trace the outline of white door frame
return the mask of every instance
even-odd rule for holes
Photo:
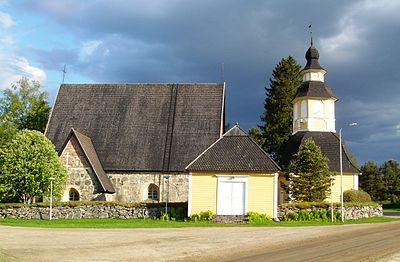
[[[243,198],[244,204],[244,215],[247,214],[248,210],[248,176],[238,175],[216,175],[218,179],[217,192],[217,215],[221,213],[221,208],[222,204],[221,201],[222,201],[219,196],[219,188],[221,187],[221,183],[231,182],[232,183],[244,183],[244,200]]]

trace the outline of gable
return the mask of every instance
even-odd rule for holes
[[[48,124],[45,134],[54,144],[59,151],[72,128],[90,137],[99,159],[104,170],[123,171],[183,171],[188,162],[199,154],[220,137],[223,123],[224,84],[110,84],[68,85],[62,84],[59,89]]]
[[[104,171],[98,158],[95,150],[91,142],[90,138],[72,129],[65,143],[62,147],[60,151],[60,157],[65,161],[63,161],[67,166],[72,163],[68,163],[70,157],[74,158],[74,155],[76,155],[75,159],[79,159],[81,167],[90,167],[93,172],[95,176],[97,181],[92,181],[99,186],[99,192],[112,193],[116,192],[110,180]]]
[[[231,129],[222,137],[190,163],[186,168],[191,171],[271,171],[275,172],[280,170],[279,166],[237,125]]]

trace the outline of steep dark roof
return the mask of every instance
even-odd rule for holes
[[[308,81],[304,82],[298,87],[297,92],[295,96],[295,98],[302,97],[307,97],[328,98],[336,98],[331,89],[328,85],[323,82],[319,81]]]
[[[280,169],[278,165],[250,138],[237,124],[221,138],[208,148],[186,167],[187,170],[194,171],[279,171]]]
[[[310,46],[305,55],[307,62],[306,66],[303,69],[303,70],[314,69],[324,70],[325,72],[325,69],[321,67],[318,60],[319,58],[319,53],[317,49],[313,46]]]
[[[101,164],[105,170],[156,171],[183,171],[187,164],[221,136],[223,124],[224,84],[98,84],[68,85],[62,84],[59,89],[46,131],[46,135],[55,145],[59,151],[72,127],[91,139]]]
[[[103,192],[110,193],[115,193],[115,190],[110,180],[103,169],[96,152],[93,146],[92,142],[90,138],[73,129],[72,129],[66,141],[62,147],[60,151],[60,154],[65,147],[68,141],[74,136],[77,140],[87,159],[91,167],[99,181],[102,188]]]
[[[314,132],[302,131],[295,134],[291,136],[286,145],[285,150],[283,154],[283,158],[280,163],[282,168],[286,169],[291,161],[293,155],[297,153],[301,144],[308,138],[312,138],[315,142],[321,149],[322,153],[329,159],[329,166],[330,170],[336,172],[340,172],[340,165],[339,138],[337,134],[332,132]],[[350,160],[347,152],[342,145],[343,153],[343,172],[354,173],[359,173],[360,171],[357,167],[352,164]]]

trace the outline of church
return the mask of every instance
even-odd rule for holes
[[[225,83],[124,84],[62,84],[58,91],[46,129],[45,134],[53,143],[68,171],[62,201],[90,201],[94,200],[109,201],[156,203],[165,202],[188,203],[188,215],[210,209],[214,214],[229,215],[243,215],[250,211],[264,213],[277,218],[277,206],[285,202],[288,198],[278,184],[292,157],[306,139],[311,137],[321,147],[322,153],[328,157],[330,170],[336,174],[332,190],[334,202],[340,200],[340,146],[335,124],[335,102],[337,98],[323,79],[327,71],[318,64],[319,53],[312,44],[306,53],[307,64],[301,72],[302,81],[293,100],[293,134],[288,141],[281,166],[276,163],[237,125],[225,132]],[[343,189],[358,189],[358,169],[351,161],[343,146]]]

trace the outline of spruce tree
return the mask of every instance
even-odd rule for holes
[[[379,169],[377,165],[374,161],[368,161],[361,167],[362,175],[360,175],[360,188],[361,188],[371,196],[372,200],[376,201],[383,200],[384,200],[384,196],[383,196],[385,189],[385,187],[382,174]]]
[[[292,200],[299,202],[319,202],[325,200],[330,191],[330,183],[331,173],[328,166],[328,160],[322,153],[320,147],[315,144],[314,140],[311,138],[306,140],[300,147],[298,152],[293,157],[289,165],[287,173],[285,175],[288,182],[289,180],[289,185],[285,187],[287,193],[291,195]]]
[[[283,147],[290,137],[292,133],[293,109],[292,101],[301,82],[300,77],[300,73],[301,67],[293,57],[289,56],[286,58],[282,58],[273,71],[269,86],[265,88],[266,92],[266,96],[264,104],[264,112],[261,118],[263,125],[259,126],[262,132],[265,141],[263,145],[263,149],[270,154],[273,159],[279,162],[282,156]]]
[[[380,168],[381,173],[382,173],[385,186],[385,199],[389,199],[392,203],[396,203],[400,198],[400,169],[399,164],[397,161],[393,160],[389,160],[384,162]]]
[[[249,136],[260,146],[262,146],[264,144],[265,140],[259,128],[255,127],[254,127],[249,130]]]

